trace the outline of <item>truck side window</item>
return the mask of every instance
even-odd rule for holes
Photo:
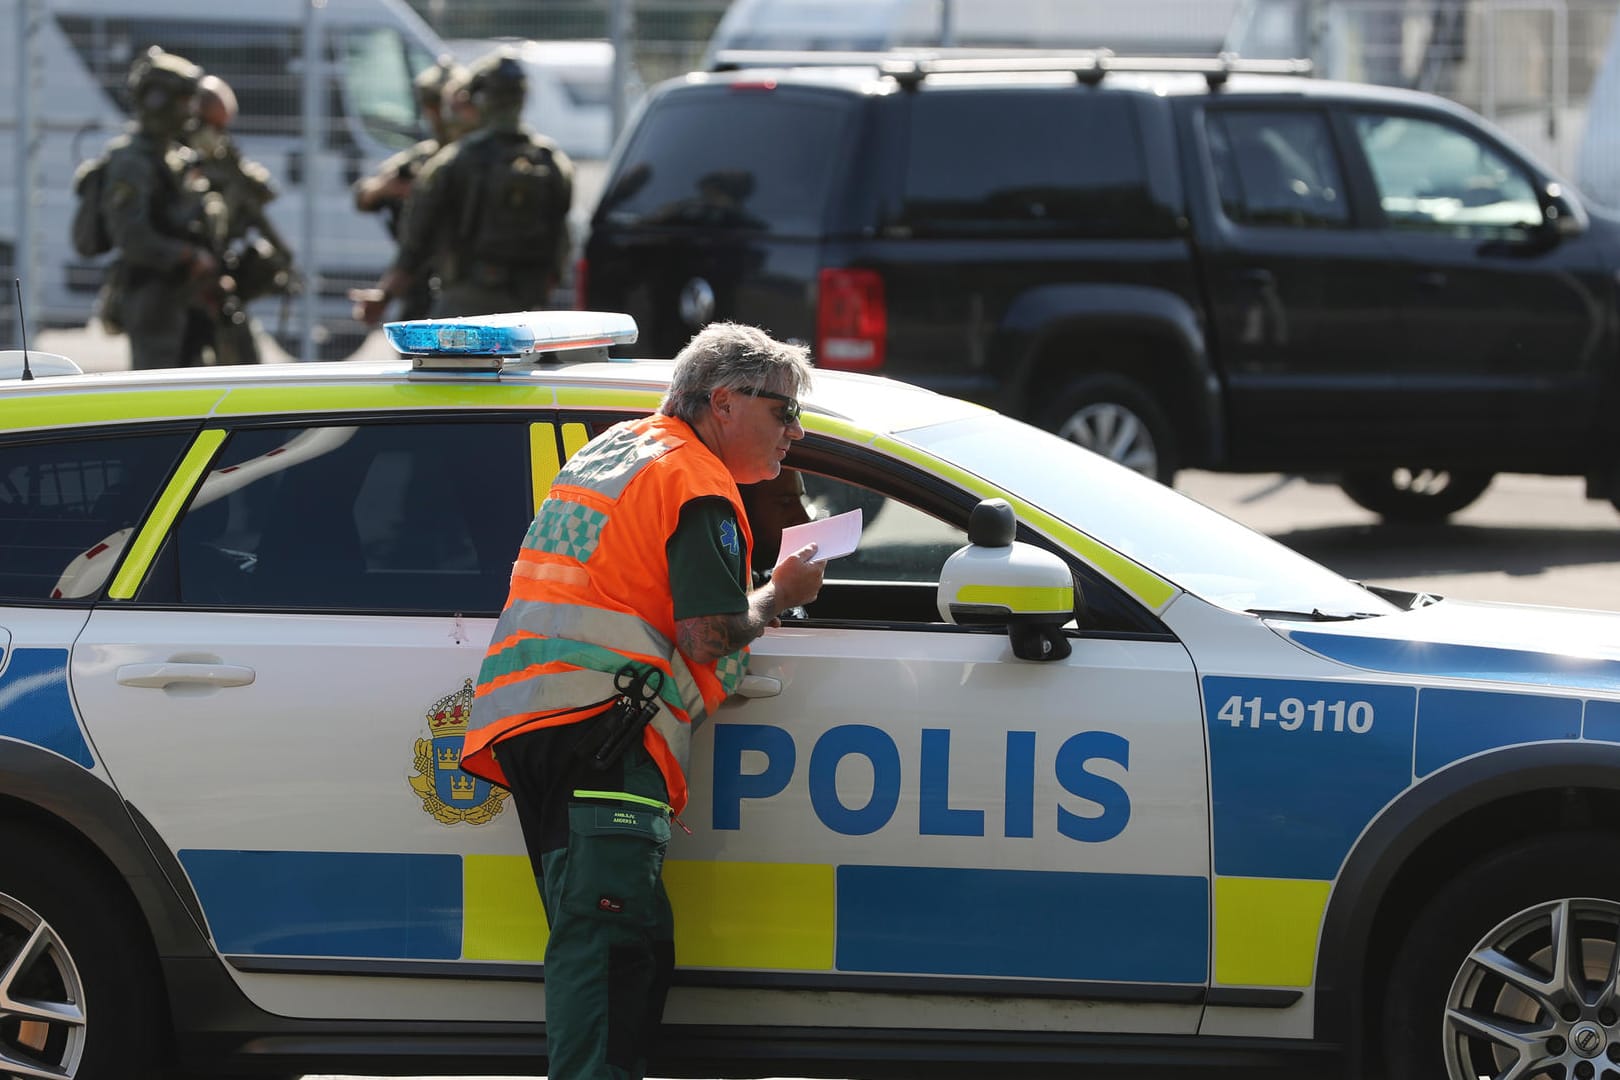
[[[1355,116],[1355,129],[1377,185],[1380,204],[1391,228],[1444,233],[1465,238],[1486,239],[1519,236],[1542,223],[1542,211],[1533,185],[1523,168],[1471,135],[1449,125],[1409,115],[1362,112]]]
[[[1350,226],[1350,211],[1326,116],[1318,111],[1225,109],[1208,112],[1206,130],[1223,213],[1234,224],[1307,228],[1341,228]]]
[[[99,436],[0,446],[0,599],[28,602],[88,598],[98,594],[127,543],[128,531],[139,524],[190,437],[175,432],[115,438]]]
[[[1068,95],[1024,89],[965,95],[944,90],[914,94],[901,220],[920,235],[1133,237],[1171,234],[1174,216],[1152,199],[1133,101],[1125,95],[1102,92]]]

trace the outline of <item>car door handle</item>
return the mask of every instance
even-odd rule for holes
[[[1269,288],[1275,284],[1275,276],[1270,270],[1262,268],[1253,268],[1244,271],[1241,275],[1241,280],[1247,284],[1259,288]]]
[[[773,697],[779,695],[783,686],[779,679],[767,676],[750,674],[744,677],[738,687],[737,692],[740,696],[751,698]]]
[[[245,686],[254,683],[256,676],[254,669],[239,665],[175,662],[159,662],[121,665],[115,674],[119,685],[144,688],[164,688],[174,685],[207,685],[223,687]]]
[[[1417,273],[1416,284],[1421,288],[1433,290],[1444,288],[1447,284],[1448,278],[1444,271],[1432,270]]]

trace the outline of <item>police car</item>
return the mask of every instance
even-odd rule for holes
[[[1156,1075],[1182,1069],[1362,1077],[1620,1076],[1620,617],[1472,603],[1358,585],[1104,458],[991,411],[881,378],[821,372],[805,405],[806,437],[791,454],[816,514],[863,508],[860,548],[830,565],[820,598],[757,641],[741,691],[695,737],[691,801],[665,871],[677,918],[678,973],[657,1068],[667,1075]],[[457,769],[473,684],[521,537],[559,464],[605,426],[656,407],[671,364],[608,359],[636,330],[621,314],[554,312],[390,327],[402,357],[392,362],[83,375],[62,360],[0,387],[0,1077],[125,1078],[151,1065],[214,1075],[536,1070],[542,1049],[544,919],[507,794]]]

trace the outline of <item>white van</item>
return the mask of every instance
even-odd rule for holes
[[[78,162],[94,155],[127,124],[126,76],[132,60],[151,44],[182,55],[229,82],[241,105],[234,131],[245,155],[267,165],[283,195],[268,208],[271,218],[295,252],[300,270],[318,280],[317,355],[330,359],[345,357],[364,341],[367,330],[350,316],[349,288],[373,285],[392,257],[394,244],[380,218],[355,211],[349,185],[395,151],[420,139],[412,79],[446,49],[430,28],[401,0],[328,0],[317,9],[323,64],[320,103],[326,126],[313,161],[307,159],[303,123],[303,34],[308,0],[149,0],[136,6],[124,0],[52,0],[35,41],[36,70],[41,72],[33,106],[42,141],[35,174],[38,208],[29,224],[38,260],[34,287],[40,310],[28,312],[31,327],[74,327],[87,323],[108,257],[84,261],[71,247],[68,230],[75,202],[71,181]],[[301,319],[297,306],[271,298],[258,302],[254,312],[287,352],[298,356]],[[0,167],[0,244],[10,247],[16,239],[16,171]],[[13,94],[0,95],[0,146],[14,146],[17,106]],[[305,192],[313,193],[316,222],[314,250],[303,250]],[[15,19],[0,24],[0,56],[16,56]]]

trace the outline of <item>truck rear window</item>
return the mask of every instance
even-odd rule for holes
[[[820,230],[833,180],[846,156],[844,143],[852,109],[835,101],[794,98],[774,89],[742,89],[663,101],[644,119],[599,207],[598,217],[615,225],[663,225],[769,231],[774,234],[815,234]]]

